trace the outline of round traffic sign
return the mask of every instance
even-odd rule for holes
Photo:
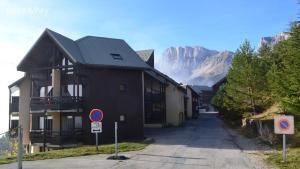
[[[102,121],[103,117],[103,111],[99,109],[95,109],[91,110],[91,111],[89,115],[90,120],[93,122],[97,122]]]
[[[280,120],[279,123],[279,128],[282,130],[288,130],[290,127],[289,121],[286,119],[284,118]]]

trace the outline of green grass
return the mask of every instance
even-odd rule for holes
[[[114,153],[114,144],[106,144],[108,145],[103,145],[99,146],[99,150],[97,151],[95,147],[96,146],[84,146],[73,148],[69,148],[58,150],[54,150],[50,151],[31,154],[25,155],[23,156],[23,160],[26,161],[43,160],[48,159],[55,159],[69,157],[84,156],[88,155],[103,154],[110,154]],[[119,143],[119,152],[136,151],[144,149],[149,143],[150,142],[134,143],[129,142]],[[5,164],[14,162],[18,161],[16,156],[6,156],[8,157],[4,157],[0,158],[0,164]]]
[[[300,148],[288,148],[287,151],[287,157],[286,162],[283,162],[282,157],[282,151],[275,151],[274,153],[268,154],[267,155],[267,162],[272,165],[274,165],[280,168],[281,169],[299,169],[300,167]]]

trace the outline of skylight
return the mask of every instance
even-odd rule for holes
[[[114,60],[123,60],[122,56],[120,54],[114,53],[109,54],[111,55]]]

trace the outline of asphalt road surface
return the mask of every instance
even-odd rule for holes
[[[223,123],[215,114],[212,113],[208,114],[201,114],[199,119],[189,121],[181,127],[176,128],[154,129],[150,129],[146,130],[147,135],[155,139],[155,142],[142,151],[122,153],[131,159],[122,161],[105,160],[110,155],[98,155],[57,159],[34,161],[26,161],[22,164],[24,169],[109,169],[193,169],[257,169],[264,168],[262,162],[249,156],[249,153],[259,151],[260,147],[248,140],[242,137],[225,127]],[[0,169],[15,169],[17,165],[15,162],[14,164],[0,165]]]

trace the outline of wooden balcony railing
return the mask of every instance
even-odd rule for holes
[[[31,97],[30,106],[31,111],[44,110],[68,110],[73,109],[82,108],[82,104],[83,100],[82,97],[63,96],[59,97]]]
[[[152,93],[147,93],[147,91],[144,95],[146,101],[154,101],[159,102],[163,100],[165,100],[165,93],[154,93],[156,94]]]
[[[56,145],[77,144],[81,142],[82,142],[83,132],[81,129],[73,129],[75,130],[67,131],[61,131],[43,130],[36,130],[30,131],[30,137],[31,143],[43,143],[55,145]]]

